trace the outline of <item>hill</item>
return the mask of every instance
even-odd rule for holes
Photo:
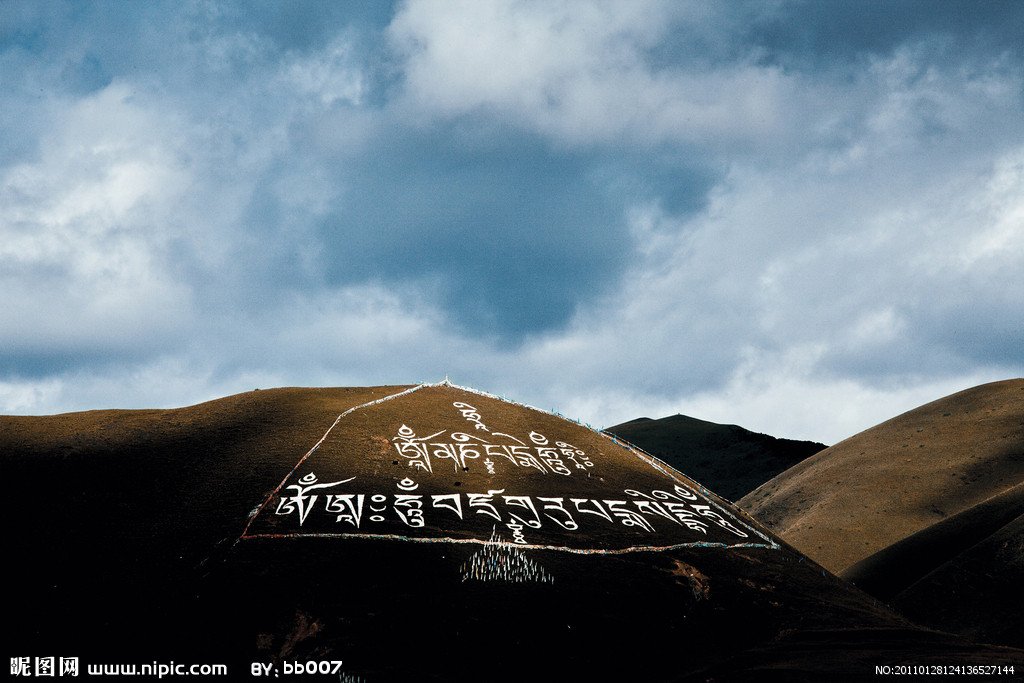
[[[761,484],[826,447],[820,443],[782,439],[750,431],[736,425],[723,425],[682,415],[675,415],[659,419],[641,418],[608,428],[607,431],[639,447],[699,481],[727,499],[737,500]]]
[[[982,645],[914,625],[800,554],[728,502],[655,458],[566,419],[445,383],[419,386],[256,391],[178,410],[98,411],[49,417],[0,417],[0,449],[12,518],[11,592],[4,614],[19,627],[9,639],[10,656],[75,655],[86,665],[107,662],[226,662],[233,677],[248,677],[253,662],[284,674],[286,666],[310,662],[350,681],[562,680],[569,677],[638,678],[649,681],[864,680],[880,664],[944,664],[1015,665],[1024,651]]]
[[[739,501],[739,505],[807,555],[923,623],[990,641],[1024,645],[1024,624],[1017,608],[1024,569],[1024,379],[987,384],[944,397],[873,427],[819,453],[762,485]]]

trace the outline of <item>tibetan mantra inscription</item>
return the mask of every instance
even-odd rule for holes
[[[621,552],[696,545],[774,547],[774,543],[700,490],[698,486],[656,460],[601,433],[561,417],[484,394],[443,383],[422,386],[345,412],[310,450],[264,504],[253,513],[244,537],[301,536],[385,538],[415,541],[489,543],[498,534],[514,545],[582,552]]]

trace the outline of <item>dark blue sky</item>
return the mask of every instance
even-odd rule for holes
[[[178,406],[259,386],[352,385],[452,380],[606,426],[642,415],[687,414],[776,434],[832,442],[936,397],[979,383],[1023,374],[1024,227],[1024,2],[430,2],[108,2],[0,2],[0,413],[48,413],[91,408]]]

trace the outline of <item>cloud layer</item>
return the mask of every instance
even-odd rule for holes
[[[0,413],[41,413],[93,408],[178,406],[264,385],[370,385],[450,379],[606,426],[627,419],[680,412],[785,436],[833,442],[916,405],[974,384],[1023,374],[1024,290],[1014,283],[1024,264],[1024,67],[1020,3],[918,3],[440,2],[413,0],[403,3],[154,3],[126,8],[105,3],[8,3],[0,16]]]

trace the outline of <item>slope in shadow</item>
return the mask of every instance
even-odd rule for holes
[[[1019,604],[1008,598],[1024,584],[1024,487],[1023,483],[1006,492],[903,539],[846,569],[842,576],[878,598],[890,602],[911,618],[933,627],[959,633],[987,642],[1024,643],[1024,622],[1021,618]],[[984,619],[973,618],[971,614],[984,614]]]
[[[841,575],[880,599],[891,600],[932,571],[940,567],[1024,517],[1024,482],[1014,488],[900,540],[848,567]]]
[[[736,500],[768,480],[827,447],[821,443],[776,438],[768,435],[750,431],[736,425],[719,424],[678,414],[660,419],[640,418],[608,428],[607,432],[618,436],[666,462],[676,469],[693,477],[727,499]]]

